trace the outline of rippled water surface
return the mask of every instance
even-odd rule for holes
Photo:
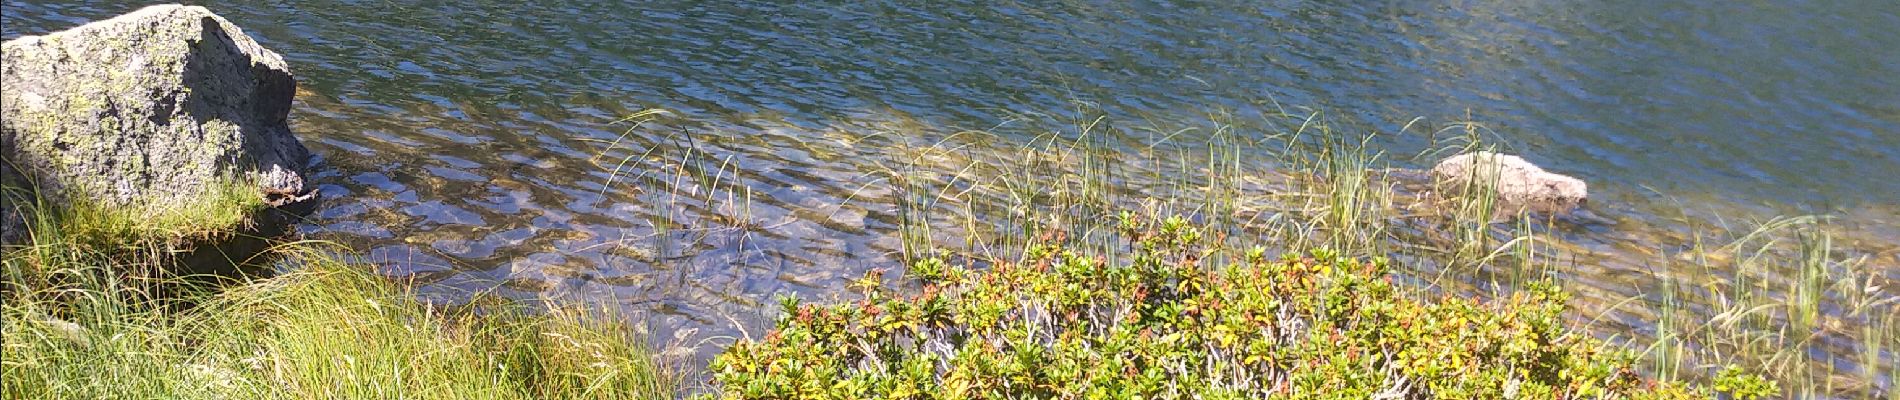
[[[1109,139],[1131,149],[1205,132],[1209,119],[1244,121],[1322,110],[1344,131],[1385,133],[1376,144],[1401,165],[1424,163],[1409,156],[1441,144],[1434,133],[1458,121],[1478,121],[1488,133],[1540,165],[1590,181],[1593,211],[1613,222],[1571,234],[1595,253],[1629,254],[1629,241],[1657,241],[1686,230],[1683,220],[1762,218],[1783,212],[1843,215],[1854,245],[1892,280],[1900,231],[1900,54],[1900,3],[1887,0],[1808,2],[1603,1],[1123,2],[992,3],[890,2],[505,2],[475,1],[212,1],[208,5],[287,58],[301,82],[292,127],[327,163],[318,180],[327,201],[303,230],[357,245],[394,274],[409,275],[444,293],[469,289],[627,306],[645,317],[663,339],[698,345],[703,359],[726,337],[759,333],[773,296],[838,297],[848,280],[902,258],[901,203],[917,201],[917,194],[893,189],[890,171],[916,167],[952,175],[986,159],[1003,160],[1044,133],[1110,115]],[[5,37],[47,32],[134,9],[120,2],[8,2],[4,6]],[[1584,304],[1608,304],[1633,295],[1654,269],[1635,256],[1577,260]],[[1116,191],[1151,194],[1170,179],[1116,179]],[[648,108],[670,111],[639,125],[614,121]],[[938,160],[916,148],[955,148],[961,159]],[[1613,319],[1641,330],[1641,311]],[[950,216],[971,208],[939,207]]]

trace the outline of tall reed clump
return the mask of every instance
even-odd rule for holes
[[[1827,218],[1806,216],[1775,218],[1731,235],[1696,233],[1694,244],[1671,259],[1655,260],[1656,264],[1682,274],[1666,273],[1655,289],[1660,321],[1648,348],[1660,376],[1676,376],[1687,370],[1707,369],[1709,365],[1734,365],[1777,379],[1790,397],[1804,398],[1889,395],[1897,373],[1894,351],[1900,348],[1900,298],[1888,289],[1894,282],[1865,255],[1838,246]]]
[[[340,252],[322,243],[282,243],[266,253],[289,273],[265,279],[175,274],[170,244],[178,229],[143,229],[157,226],[109,209],[36,207],[27,211],[32,221],[31,242],[0,255],[5,274],[0,331],[0,397],[26,399],[99,398],[314,398],[363,399],[658,398],[672,395],[672,379],[652,360],[641,336],[613,316],[562,309],[534,312],[509,305],[442,307],[425,304],[386,278],[331,256]],[[229,215],[211,214],[183,220],[224,222]],[[149,236],[93,237],[101,233]],[[208,210],[229,209],[229,205],[203,207]]]

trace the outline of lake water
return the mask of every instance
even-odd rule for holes
[[[1892,282],[1900,276],[1900,3],[1889,0],[1791,1],[1564,1],[1162,2],[1063,1],[1048,4],[907,2],[508,2],[474,1],[204,1],[290,61],[301,85],[292,127],[327,164],[317,180],[328,199],[303,230],[357,246],[393,274],[407,275],[439,294],[468,289],[627,307],[653,328],[661,341],[694,345],[701,360],[734,336],[762,333],[773,295],[833,298],[866,270],[898,264],[903,248],[897,204],[915,198],[891,189],[887,171],[917,165],[915,148],[951,145],[964,154],[1006,155],[1044,133],[1104,114],[1115,121],[1110,140],[1133,143],[1219,120],[1252,121],[1322,109],[1341,131],[1383,133],[1374,144],[1400,166],[1429,165],[1410,156],[1443,143],[1436,132],[1466,120],[1533,162],[1590,182],[1593,212],[1613,222],[1571,233],[1569,239],[1604,254],[1579,260],[1580,304],[1605,304],[1641,295],[1654,270],[1630,246],[1670,253],[1689,226],[1810,212],[1841,216],[1842,241]],[[4,37],[41,33],[133,10],[137,5],[110,1],[4,3]],[[638,126],[613,121],[647,108],[670,111]],[[1640,336],[1645,324],[1638,312],[1609,317]],[[1158,183],[1116,180],[1131,189]]]

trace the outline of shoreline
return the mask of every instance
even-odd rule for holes
[[[1420,398],[1615,396],[1644,398],[1885,397],[1900,380],[1900,296],[1893,293],[1900,246],[1841,230],[1834,217],[1796,216],[1730,224],[1704,203],[1683,204],[1680,225],[1633,228],[1668,216],[1522,214],[1524,197],[1554,199],[1557,207],[1626,211],[1655,205],[1585,200],[1575,178],[1527,184],[1467,179],[1455,196],[1428,198],[1403,184],[1373,135],[1334,130],[1324,112],[1186,127],[1135,126],[1078,108],[1074,126],[1024,128],[1034,136],[970,130],[932,137],[943,129],[908,121],[878,133],[829,132],[736,138],[648,128],[670,114],[649,108],[567,138],[528,131],[497,173],[442,173],[427,161],[355,159],[374,168],[316,168],[290,131],[289,107],[309,108],[280,59],[219,18],[184,25],[180,41],[142,30],[124,34],[212,57],[145,57],[150,91],[65,78],[97,71],[75,67],[21,82],[66,82],[70,90],[7,88],[10,114],[9,159],[36,174],[30,187],[7,181],[7,214],[20,214],[26,242],[4,247],[4,390],[9,397],[354,398],[420,397],[694,398],[1237,397],[1326,394]],[[302,198],[324,184],[339,187],[336,219],[383,231],[383,247],[350,248],[297,235],[269,238],[274,275],[198,275],[182,267],[234,267],[249,256],[179,258],[264,221],[279,197]],[[479,258],[501,264],[393,276],[363,259],[389,244],[441,254],[444,265]],[[1474,122],[1440,128],[1422,158],[1498,150]],[[85,51],[92,44],[56,34],[27,41],[44,61],[95,55],[115,66],[126,53]],[[432,272],[484,285],[446,304],[425,296]],[[639,327],[669,317],[688,329],[731,322],[733,330],[655,334]],[[501,221],[470,201],[540,210]],[[621,290],[653,291],[652,309],[626,310]],[[198,158],[160,162],[136,155],[177,148]],[[198,79],[221,64],[240,79]],[[807,172],[799,166],[826,162],[850,171]],[[354,139],[318,136],[327,150]],[[1717,214],[1714,223],[1695,221],[1690,212]],[[9,40],[8,60],[24,53]]]
[[[1295,236],[1283,236],[1277,241],[1268,236],[1265,243],[1278,243],[1274,249],[1272,254],[1292,254],[1314,248],[1358,248],[1357,253],[1350,252],[1346,254],[1363,254],[1355,257],[1367,257],[1375,254],[1363,252],[1370,251],[1395,243],[1386,243],[1382,240],[1369,240],[1384,234],[1377,232],[1389,232],[1395,225],[1385,225],[1393,222],[1379,222],[1375,218],[1357,221],[1345,221],[1337,219],[1347,215],[1392,215],[1398,209],[1386,209],[1381,212],[1381,208],[1394,204],[1389,196],[1395,196],[1388,185],[1366,185],[1354,183],[1350,180],[1328,179],[1294,178],[1301,175],[1297,170],[1288,170],[1296,172],[1287,175],[1289,179],[1274,186],[1286,189],[1299,189],[1281,192],[1310,193],[1309,200],[1304,200],[1304,204],[1333,204],[1332,209],[1322,209],[1315,214],[1310,207],[1304,206],[1295,207],[1279,211],[1281,213],[1307,213],[1311,219],[1304,222],[1306,228],[1300,228],[1302,224],[1289,224],[1279,226],[1283,228],[1299,228],[1292,232],[1282,232],[1277,235],[1293,234]],[[1516,258],[1510,254],[1531,254],[1522,252],[1540,253],[1558,249],[1549,247],[1548,238],[1529,239],[1529,243],[1544,243],[1545,248],[1530,246],[1512,246],[1513,240],[1498,239],[1494,238],[1480,241],[1488,244],[1481,247],[1444,248],[1435,256],[1423,252],[1400,257],[1400,261],[1409,257],[1415,260],[1402,263],[1408,265],[1419,262],[1419,257],[1450,257],[1452,261],[1438,268],[1440,278],[1449,273],[1477,273],[1494,277],[1515,276],[1506,287],[1522,287],[1526,280],[1564,270],[1563,268],[1549,263],[1549,260],[1538,261],[1534,258]],[[1748,382],[1752,385],[1767,385],[1771,382],[1788,382],[1781,379],[1787,379],[1788,375],[1769,375],[1778,379],[1759,381],[1750,380],[1750,374],[1730,375],[1728,369],[1707,370],[1706,372],[1699,372],[1676,370],[1659,375],[1651,375],[1659,365],[1652,360],[1644,367],[1646,379],[1685,379],[1690,382],[1700,382],[1706,379],[1715,379],[1718,371],[1724,379],[1737,379]],[[1437,232],[1456,235],[1473,233],[1511,227],[1512,223],[1499,224],[1495,223],[1478,223],[1474,221],[1487,220],[1492,218],[1482,216],[1484,213],[1468,207],[1452,207],[1461,210],[1461,214],[1454,214],[1438,223],[1449,224]],[[1435,283],[1437,279],[1418,275],[1417,273],[1431,270],[1406,272],[1395,269],[1394,274],[1409,277],[1404,279],[1412,290],[1427,289],[1431,291],[1449,290],[1445,293],[1469,293],[1481,299],[1494,297],[1504,298],[1516,290],[1507,290],[1503,292],[1494,292],[1476,288],[1454,289],[1450,286],[1442,287]],[[1000,243],[1013,243],[1032,244],[1048,238],[1040,236],[1055,232],[1085,232],[1091,230],[1087,227],[1100,222],[1075,222],[1078,220],[1067,220],[1067,224],[1080,224],[1064,226],[1061,218],[1044,221],[1040,226],[1053,230],[1043,231],[1035,237],[1024,237],[1018,241],[1004,241]],[[1104,242],[1094,239],[1082,238],[1079,242],[1074,239],[1060,239],[1064,240],[1072,240],[1068,246],[1076,246],[1077,251],[1088,252],[1096,252],[1096,254],[1117,254],[1127,250],[1114,250],[1110,247],[1100,247]],[[1221,222],[1220,218],[1211,218],[1209,214],[1203,213],[1197,224],[1206,224],[1197,229],[1206,229],[1210,235],[1224,231],[1219,225],[1224,223],[1229,224],[1226,229],[1232,229],[1247,224],[1232,225],[1238,221]],[[1307,176],[1320,177],[1326,171],[1338,168],[1349,170],[1364,171],[1369,168],[1360,168],[1350,165],[1342,166],[1329,162],[1308,163],[1306,172],[1315,173]],[[1090,209],[1107,210],[1111,203],[1095,203],[1087,201],[1072,200],[1058,203],[1069,205],[1052,208],[1061,209],[1077,207]],[[902,278],[897,280],[883,279],[872,281],[882,284],[890,284],[895,281],[896,288],[913,288],[904,290],[914,290],[913,283],[904,283],[917,278]],[[1719,255],[1716,253],[1739,251],[1743,249],[1723,246],[1698,252],[1706,257]],[[930,259],[926,258],[912,258],[904,268],[893,267],[890,273],[894,275],[900,270],[908,274],[915,274],[915,261]],[[1343,232],[1330,229],[1309,230],[1329,223],[1344,223],[1355,228]],[[1235,197],[1228,200],[1232,206],[1212,208],[1240,211],[1249,207],[1239,206],[1249,201]],[[1785,227],[1794,228],[1815,223],[1820,221],[1793,221],[1780,224]],[[1780,383],[1779,388],[1791,390],[1802,390],[1803,386],[1796,386],[1799,382]],[[1461,262],[1456,260],[1462,257],[1480,257],[1473,260],[1463,262],[1477,262],[1482,265],[1459,266]],[[1003,265],[1007,263],[1007,258],[986,260],[985,265]],[[1712,353],[1703,356],[1730,357],[1743,356],[1739,354]],[[1521,237],[1535,237],[1537,231],[1512,233],[1512,235],[1526,235]],[[783,318],[796,315],[796,313],[788,312],[779,316],[781,325],[787,322]],[[674,390],[687,390],[694,384],[676,385]],[[1341,204],[1347,204],[1342,207],[1356,207],[1357,211],[1348,212],[1344,209],[1338,209]],[[1575,316],[1564,318],[1570,324],[1579,323]],[[1672,315],[1662,320],[1669,321],[1685,322]],[[917,243],[925,248],[936,248],[935,244]],[[1694,352],[1686,347],[1680,347],[1673,351]],[[968,260],[978,260],[970,257],[970,253],[958,257]],[[927,186],[916,186],[911,190],[928,190]],[[721,393],[716,389],[699,388],[689,390],[711,390],[715,393]],[[10,266],[17,265],[19,259],[10,259]],[[1680,360],[1687,361],[1689,353],[1683,353]],[[920,250],[919,255],[932,253],[936,250],[924,251]],[[1686,392],[1706,389],[1680,389]],[[10,322],[10,326],[17,326],[12,323],[24,320],[16,319]],[[1737,289],[1746,288],[1746,284],[1738,284]],[[1441,299],[1430,301],[1435,304],[1446,300]],[[1493,245],[1504,245],[1496,249],[1489,249]],[[1444,243],[1458,244],[1457,239]],[[1059,190],[1049,193],[1056,194],[1064,192],[1064,190]],[[1586,326],[1583,331],[1575,332],[1584,332],[1592,330]],[[1375,236],[1363,237],[1355,236],[1368,234]],[[716,375],[718,371],[708,371],[707,373]],[[1619,338],[1600,338],[1614,341]],[[1636,344],[1632,342],[1621,346],[1630,346]],[[1221,185],[1210,184],[1210,189]],[[1805,390],[1816,390],[1811,385]],[[1504,253],[1494,253],[1501,250],[1509,250]],[[1681,388],[1694,388],[1697,386],[1684,386]],[[1666,342],[1673,342],[1681,339],[1671,339]],[[1210,209],[1203,207],[1194,207],[1203,210]],[[1029,231],[1017,234],[1029,235]],[[1574,325],[1566,329],[1578,329]],[[1113,259],[1124,256],[1109,256]],[[1466,220],[1466,218],[1478,218],[1474,220]],[[1469,231],[1469,229],[1479,229],[1479,231]],[[1746,330],[1737,334],[1747,334]],[[733,392],[723,392],[730,396]],[[1051,162],[1064,162],[1058,159]],[[1362,227],[1358,224],[1371,224]],[[674,378],[654,378],[658,379],[676,379]],[[918,227],[906,229],[923,229]],[[1774,234],[1772,231],[1763,234]],[[1775,246],[1771,243],[1764,246]],[[1768,292],[1757,295],[1768,295]],[[1230,187],[1238,187],[1242,185],[1234,185]],[[1356,246],[1372,246],[1370,247],[1354,247]],[[1893,324],[1890,319],[1887,324]],[[1054,216],[1063,214],[1050,214]],[[1106,249],[1107,253],[1101,253]],[[1779,354],[1776,352],[1767,354]]]

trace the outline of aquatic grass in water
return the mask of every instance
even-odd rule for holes
[[[1658,260],[1658,264],[1700,269],[1701,281],[1665,280],[1657,291],[1665,303],[1659,318],[1670,323],[1659,325],[1653,352],[1660,352],[1655,369],[1669,375],[1684,368],[1705,369],[1711,364],[1740,365],[1779,379],[1790,395],[1806,397],[1854,395],[1876,396],[1892,388],[1896,326],[1892,322],[1900,313],[1899,298],[1888,292],[1879,268],[1866,262],[1866,256],[1853,256],[1836,247],[1825,218],[1797,217],[1768,220],[1714,248],[1697,245],[1673,260]],[[1686,297],[1707,305],[1706,319],[1684,307]],[[1814,354],[1843,354],[1847,357],[1818,357]],[[1698,243],[1719,238],[1698,236]],[[1839,365],[1853,366],[1848,370],[1838,369]]]

